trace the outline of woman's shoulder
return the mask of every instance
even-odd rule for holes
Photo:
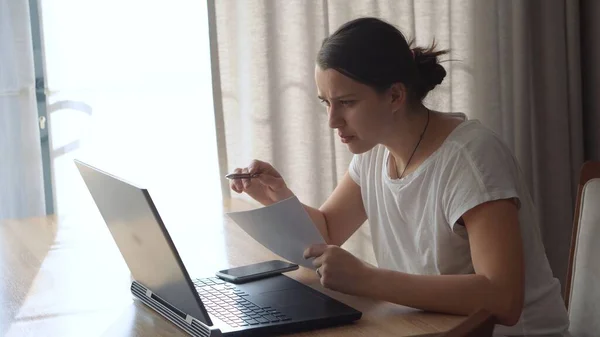
[[[492,186],[506,186],[517,183],[521,177],[518,162],[512,151],[502,138],[491,129],[487,127],[477,120],[468,120],[461,123],[448,138],[444,149],[438,158],[436,167],[440,174],[458,177],[456,181],[464,184],[468,176],[474,177],[474,181],[481,185]]]
[[[512,156],[512,152],[503,139],[498,134],[488,127],[482,124],[479,120],[473,119],[461,122],[452,132],[447,138],[446,142],[448,152],[466,152],[472,156],[476,157],[492,155]]]

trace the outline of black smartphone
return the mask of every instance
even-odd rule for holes
[[[295,270],[299,268],[298,265],[279,260],[268,261],[244,266],[218,271],[216,274],[218,277],[233,283],[243,283],[264,278],[285,272]]]

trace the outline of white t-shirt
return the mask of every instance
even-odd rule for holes
[[[560,283],[552,274],[543,246],[533,203],[523,176],[514,157],[498,136],[474,119],[462,123],[452,131],[442,145],[413,172],[401,179],[390,179],[387,163],[390,152],[381,144],[365,153],[354,156],[349,167],[349,174],[360,187],[363,201],[370,225],[374,251],[379,267],[412,274],[438,275],[474,273],[466,228],[457,222],[465,212],[482,203],[499,199],[515,198],[519,207],[519,219],[524,247],[525,271],[525,305],[519,322],[513,327],[497,325],[494,333],[500,335],[541,335],[568,336],[568,317],[561,295]]]

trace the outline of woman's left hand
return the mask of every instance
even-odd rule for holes
[[[320,282],[326,288],[345,293],[355,295],[363,295],[368,286],[368,283],[375,268],[362,261],[347,251],[337,246],[321,244],[317,244],[311,246],[303,252],[306,259],[314,257],[313,264],[317,268],[317,272],[320,276]]]

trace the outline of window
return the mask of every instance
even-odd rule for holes
[[[132,0],[39,0],[42,26],[50,134],[50,153],[56,214],[62,216],[99,215],[73,162],[74,158],[81,159],[128,180],[148,188],[168,226],[208,225],[205,211],[221,210],[221,195],[216,146],[206,1],[192,0],[162,1]]]

